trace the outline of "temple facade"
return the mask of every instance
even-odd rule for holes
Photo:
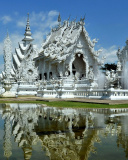
[[[105,57],[99,58],[100,53],[102,50],[100,49],[96,51],[94,48],[97,41],[96,39],[91,40],[85,28],[85,18],[81,18],[77,23],[75,20],[70,22],[69,19],[61,23],[61,18],[59,14],[58,19],[58,26],[52,28],[46,39],[42,44],[41,48],[37,49],[33,43],[34,39],[32,37],[29,20],[29,13],[28,15],[27,22],[24,37],[22,41],[18,44],[18,48],[15,49],[15,53],[12,54],[12,50],[11,41],[8,34],[4,42],[4,70],[0,76],[1,78],[1,84],[0,93],[1,97],[15,97],[21,95],[33,95],[42,97],[47,98],[85,98],[108,99],[114,100],[121,99],[128,99],[128,87],[127,80],[126,75],[127,69],[126,65],[127,55],[128,41],[126,41],[126,45],[120,52],[120,48],[117,53],[118,58],[117,69],[116,71],[106,71],[106,75],[101,73],[100,69],[104,62]]]

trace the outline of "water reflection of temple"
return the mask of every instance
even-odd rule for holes
[[[117,135],[117,146],[122,145],[125,151],[127,157],[128,154],[127,152],[128,144],[127,146],[128,139],[127,130],[128,132],[127,123],[122,126],[122,122],[127,121],[128,109],[83,109],[60,109],[52,108],[34,104],[30,106],[27,104],[12,104],[8,105],[4,104],[0,111],[0,112],[5,120],[5,124],[4,147],[4,153],[5,157],[9,158],[12,154],[11,149],[11,130],[12,128],[12,133],[14,137],[15,142],[17,142],[19,147],[23,149],[24,155],[24,159],[28,160],[32,157],[33,146],[40,142],[42,146],[43,151],[45,151],[45,155],[49,157],[49,159],[59,160],[62,159],[87,160],[90,154],[96,152],[95,143],[101,143],[100,136]]]

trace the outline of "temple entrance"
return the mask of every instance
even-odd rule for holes
[[[81,79],[81,78],[86,76],[86,66],[84,61],[83,60],[83,55],[81,54],[77,54],[74,61],[73,60],[72,67],[72,73],[76,78]]]

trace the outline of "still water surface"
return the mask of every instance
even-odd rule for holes
[[[123,160],[128,159],[128,109],[82,109],[56,108],[48,107],[40,105],[32,104],[0,104],[0,160],[6,160],[4,159],[15,160],[51,160],[109,160]]]

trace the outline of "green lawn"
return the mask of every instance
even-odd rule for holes
[[[47,106],[60,107],[65,107],[80,108],[128,108],[128,104],[111,105],[103,104],[93,104],[89,103],[75,102],[59,101],[52,102],[38,101],[0,101],[0,103],[31,103],[42,104],[46,104]]]

